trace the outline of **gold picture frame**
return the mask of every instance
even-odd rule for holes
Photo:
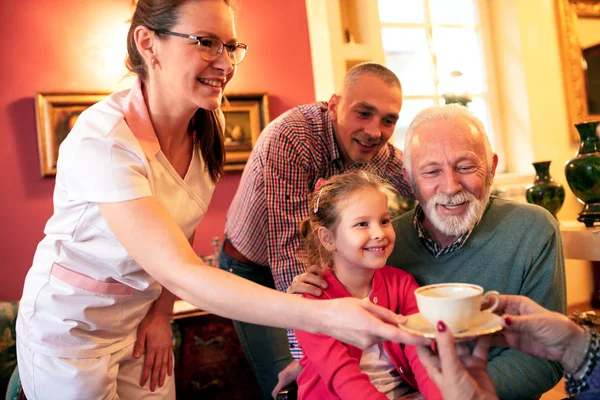
[[[574,124],[596,120],[600,120],[600,114],[589,113],[588,98],[586,84],[586,78],[583,66],[583,52],[579,41],[578,18],[595,18],[600,19],[600,3],[596,0],[555,0],[555,4],[564,80],[564,85],[571,139],[577,143],[580,139]]]
[[[71,129],[79,114],[89,107],[105,98],[110,93],[37,93],[35,97],[35,108],[41,177],[51,177],[56,175],[56,165],[58,157],[58,148]],[[269,121],[268,102],[268,97],[266,93],[230,93],[226,95],[221,109],[225,116],[226,125],[225,134],[226,164],[225,171],[239,171],[243,169],[260,134]]]
[[[226,158],[225,171],[239,171],[243,169],[261,132],[269,122],[268,101],[268,95],[265,93],[226,93],[221,109],[225,117],[225,140]]]
[[[41,177],[50,177],[56,175],[56,167],[58,156],[58,150],[60,145],[72,128],[79,115],[86,109],[106,97],[110,93],[36,93],[35,100],[35,108],[38,142]]]

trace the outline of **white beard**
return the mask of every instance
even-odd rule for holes
[[[453,195],[448,195],[437,193],[434,196],[429,202],[421,204],[426,216],[433,226],[443,234],[447,236],[459,236],[473,229],[481,218],[484,212],[490,196],[491,185],[489,186],[481,200],[477,199],[473,194],[465,191],[461,191]],[[438,213],[436,205],[455,205],[468,202],[466,214],[461,216],[442,216]]]

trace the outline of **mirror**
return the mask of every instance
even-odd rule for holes
[[[593,120],[600,120],[600,3],[595,0],[556,0],[556,11],[565,85],[565,92],[572,138],[578,142],[579,137],[573,125],[577,123]]]

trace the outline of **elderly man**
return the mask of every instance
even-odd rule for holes
[[[260,136],[243,173],[237,192],[228,211],[224,244],[219,256],[219,267],[263,285],[285,291],[294,276],[304,271],[302,264],[296,257],[299,241],[298,225],[310,212],[309,196],[318,181],[355,168],[366,168],[390,180],[400,193],[411,197],[409,186],[403,178],[401,152],[388,143],[398,119],[402,103],[402,92],[400,82],[394,73],[382,65],[374,63],[364,63],[353,67],[346,74],[341,90],[332,96],[328,103],[322,102],[299,106],[285,113],[268,125]],[[273,389],[278,381],[278,373],[292,362],[286,331],[235,321],[238,335],[266,399],[270,398]],[[292,336],[292,353],[297,350]],[[286,371],[293,370],[297,363],[293,363]]]
[[[465,282],[481,285],[487,290],[496,290],[504,294],[517,294],[527,296],[548,309],[566,313],[566,296],[564,262],[559,226],[550,213],[538,206],[518,203],[490,196],[490,191],[498,161],[497,155],[493,153],[482,123],[464,107],[455,105],[429,107],[417,115],[408,129],[404,152],[405,170],[419,203],[416,209],[395,220],[396,244],[388,264],[411,273],[420,285],[448,282]],[[537,398],[560,380],[563,371],[560,364],[529,356],[512,349],[493,348],[490,352],[489,372],[500,398],[519,400]],[[297,283],[290,291],[315,293],[316,288]],[[306,274],[298,280],[307,283],[321,283],[316,277]]]

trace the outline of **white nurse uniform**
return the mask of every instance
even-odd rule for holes
[[[127,385],[120,382],[139,381],[142,371],[131,356],[136,337],[137,327],[161,292],[161,285],[136,263],[116,239],[99,211],[98,203],[120,202],[148,196],[155,196],[169,212],[187,237],[192,235],[205,213],[215,187],[207,172],[199,148],[195,150],[188,171],[182,180],[161,151],[146,108],[139,79],[131,89],[115,93],[83,112],[60,148],[54,196],[54,213],[45,227],[45,236],[38,246],[31,268],[26,277],[17,323],[18,363],[27,398],[32,399],[151,398],[152,393],[146,388],[140,392],[125,394],[121,389],[132,386],[131,390],[140,390],[139,385]],[[174,383],[170,381],[162,389],[162,399],[174,397]]]

